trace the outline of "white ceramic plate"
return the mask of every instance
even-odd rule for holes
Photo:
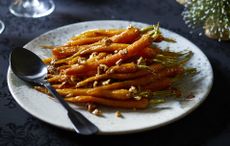
[[[174,38],[178,43],[167,43],[163,42],[158,45],[163,49],[169,47],[171,50],[180,51],[185,49],[190,50],[194,53],[194,55],[188,65],[190,67],[195,67],[200,72],[192,80],[190,79],[185,80],[181,86],[183,92],[183,96],[187,96],[191,93],[196,97],[189,101],[170,101],[154,107],[150,107],[145,110],[125,110],[119,109],[125,118],[117,118],[114,113],[118,110],[116,109],[103,108],[104,117],[98,117],[76,106],[73,106],[91,121],[97,125],[100,130],[100,134],[116,134],[136,132],[155,128],[172,122],[186,115],[195,109],[207,96],[211,88],[213,80],[213,74],[211,66],[207,58],[198,47],[183,37],[171,31],[161,28],[163,35],[167,37]],[[24,108],[28,112],[34,116],[48,123],[66,129],[73,130],[71,123],[67,116],[66,112],[62,106],[57,102],[51,99],[46,95],[35,90],[31,86],[17,78],[12,72],[9,67],[7,76],[8,84],[11,93],[20,106]],[[88,29],[105,28],[125,28],[130,24],[141,28],[142,27],[147,26],[147,24],[125,21],[88,21],[90,22],[85,22],[68,25],[48,32],[36,38],[27,44],[26,43],[25,47],[43,58],[49,57],[51,54],[49,50],[41,49],[40,45],[59,45],[64,43],[69,38]]]

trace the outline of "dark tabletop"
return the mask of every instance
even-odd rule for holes
[[[30,146],[53,145],[67,146],[74,145],[78,146],[89,145],[96,145],[94,146],[105,145],[115,146],[122,145],[130,146],[141,145],[150,145],[154,146],[161,145],[173,145],[197,146],[201,145],[208,146],[230,146],[230,97],[229,93],[230,89],[230,42],[220,42],[206,38],[207,37],[189,33],[190,29],[187,28],[182,18],[181,13],[184,7],[178,4],[175,0],[86,0],[54,0],[56,4],[56,10],[49,16],[37,19],[32,19],[15,17],[9,12],[8,8],[10,0],[0,0],[0,18],[4,21],[6,28],[4,32],[0,36],[0,146],[11,146],[15,145]],[[60,129],[45,123],[33,117],[22,109],[15,101],[8,90],[6,78],[6,74],[8,66],[8,56],[13,47],[22,46],[39,35],[49,30],[65,25],[84,21],[97,20],[112,20],[112,19],[137,21],[151,24],[160,22],[161,26],[171,30],[187,38],[199,46],[202,51],[206,54],[212,65],[214,72],[214,83],[211,92],[203,104],[197,109],[189,115],[182,119],[166,126],[153,130],[135,134],[108,136],[93,136],[87,137],[79,136],[74,133]]]

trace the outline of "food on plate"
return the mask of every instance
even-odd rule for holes
[[[66,101],[81,105],[86,105],[89,111],[98,114],[97,105],[102,105],[115,108],[144,109],[150,105],[148,104],[161,102],[168,97],[173,97],[180,98],[181,94],[180,90],[174,86],[175,83],[182,80],[184,76],[192,74],[196,72],[196,69],[192,68],[186,68],[185,65],[189,61],[193,54],[191,51],[175,52],[157,47],[157,43],[164,41],[171,42],[175,42],[173,39],[167,38],[162,35],[159,29],[159,25],[152,25],[142,29],[130,25],[127,29],[98,29],[86,31],[69,39],[65,44],[58,46],[42,46],[52,51],[52,56],[43,60],[48,66],[48,72],[47,79],[60,95],[61,94]],[[41,86],[35,86],[36,89],[44,93],[49,94],[47,90]]]

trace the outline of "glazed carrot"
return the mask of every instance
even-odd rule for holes
[[[86,61],[88,62],[97,61],[101,59],[102,59],[108,55],[108,54],[104,52],[100,52],[99,54],[93,57],[91,57]]]
[[[112,83],[107,85],[101,86],[91,89],[92,90],[108,90],[117,89],[126,88],[126,89],[130,87],[131,86],[142,86],[147,84],[151,82],[152,82],[152,75],[150,74],[151,75],[141,77],[137,79],[128,80],[119,82]]]
[[[121,34],[116,35],[110,38],[111,41],[115,43],[129,43],[135,41],[140,35],[140,33],[138,29],[133,27],[131,27],[129,28],[121,33]],[[68,42],[66,46],[65,44],[65,47],[72,46],[76,46],[90,44],[97,42],[98,42],[98,44],[102,43],[97,41],[99,41],[106,37],[97,36],[99,37],[85,38],[80,38],[76,40]],[[70,52],[73,52],[71,51],[69,52],[65,54],[66,53],[58,54],[61,51],[57,51],[55,50],[54,52],[55,56],[57,55],[57,58],[64,58],[64,57],[72,55]]]
[[[67,58],[60,59],[56,60],[53,64],[57,65],[64,64],[72,64],[68,62],[70,62],[70,61],[74,62],[78,62],[76,61],[81,57],[79,56],[73,56],[75,55],[71,56]]]
[[[104,64],[108,66],[110,66],[114,65],[117,61],[121,59],[124,60],[136,55],[140,52],[139,51],[148,46],[152,43],[152,39],[151,36],[147,35],[143,35],[140,39],[136,41],[132,44],[127,47],[125,51],[125,55],[124,53],[119,53],[119,52],[104,59],[102,59],[97,62],[87,62],[86,64],[82,65],[76,65],[66,70],[66,74],[71,75],[75,75],[80,73],[89,71],[90,70],[96,70],[99,65],[100,64]]]
[[[80,59],[81,61],[81,56],[79,56],[80,50],[79,52],[67,58],[60,58],[54,62],[53,63],[53,64],[58,65],[63,64],[67,64],[71,65],[72,64],[79,63]],[[105,54],[107,54],[102,52],[103,56],[103,57],[100,56],[102,56],[99,52],[99,55],[96,56],[97,59],[105,57]],[[80,51],[81,50],[83,50],[87,47],[81,47]],[[61,52],[60,54],[65,54],[62,56],[66,56],[65,53],[65,52]]]
[[[91,44],[87,45],[77,46],[70,47],[72,46],[68,47],[64,46],[64,48],[78,48],[73,52],[71,52],[71,55],[73,55],[66,58],[60,58],[62,57],[58,58],[59,59],[55,62],[53,63],[56,64],[61,64],[65,63],[69,64],[68,61],[69,61],[76,58],[81,57],[79,56],[81,52],[81,51],[86,50],[90,49],[88,48],[93,48],[98,47],[104,45],[102,44]],[[55,49],[57,57],[59,54],[59,56],[68,56],[68,54],[70,54],[70,50],[69,53],[66,55],[65,52],[67,50],[63,49],[65,50],[59,49],[57,47],[56,51]]]
[[[155,81],[159,79],[161,79],[167,77],[173,77],[179,74],[182,74],[184,70],[182,67],[171,67],[162,70],[156,74],[152,74],[141,77],[136,79],[128,80],[120,82],[116,82],[111,84],[106,85],[94,88],[90,90],[99,90],[97,89],[106,90],[112,89],[129,88],[131,86],[143,86]]]
[[[119,70],[120,72],[121,73],[111,74],[107,74],[97,75],[87,78],[86,79],[81,81],[76,84],[76,87],[81,87],[86,85],[91,82],[101,80],[111,79],[128,80],[139,77],[150,74],[159,72],[161,70],[164,68],[161,64],[154,64],[150,66],[148,70],[139,70],[139,71],[127,74],[123,74],[125,73],[121,71],[123,70]]]
[[[96,90],[88,91],[90,90],[86,88],[82,89],[78,89],[62,88],[64,89],[57,88],[56,91],[61,95],[65,97],[74,96],[94,96],[106,98],[113,99],[122,100],[126,100],[131,98],[132,97],[129,91],[125,89],[111,90]],[[46,88],[39,86],[38,86],[33,87],[37,90],[46,94],[49,94],[48,90]]]
[[[164,67],[163,65],[159,63],[155,63],[151,65],[150,65],[148,69],[151,73],[157,73],[162,70],[165,69],[165,65]]]
[[[102,36],[98,36],[96,37],[88,37],[84,38],[83,36],[83,38],[79,38],[79,39],[73,41],[69,41],[65,46],[76,46],[90,44],[97,42],[103,39],[104,38],[106,37]]]
[[[117,43],[131,43],[133,42],[140,37],[140,32],[138,28],[133,27],[129,27],[129,28],[125,30],[125,31],[120,34],[116,35],[109,39],[113,40],[112,41],[112,42]]]
[[[161,79],[165,77],[175,77],[177,75],[184,73],[184,68],[179,66],[175,66],[173,67],[169,67],[164,69],[160,72],[157,74],[157,78]]]
[[[59,75],[54,75],[50,77],[46,80],[49,80],[47,81],[53,84],[54,83],[60,83],[67,82],[67,81],[71,83],[71,81],[68,81],[71,79],[71,76],[67,76],[62,74],[57,74]],[[91,71],[86,73],[80,74],[77,75],[79,76],[72,76],[72,77],[83,78],[81,77],[87,78],[95,75],[96,73],[95,71]]]
[[[138,28],[133,27],[129,27],[129,28],[119,33],[119,32],[115,35],[114,36],[110,35],[111,36],[113,36],[109,38],[112,40],[112,42],[117,43],[131,43],[135,41],[139,36],[140,38],[140,32]],[[78,37],[78,39],[74,40],[69,42],[68,45],[78,45],[94,43],[105,38],[106,35],[102,36],[95,36],[95,35],[94,33],[94,37],[84,37],[82,38]],[[95,39],[90,39],[93,38]],[[92,35],[91,33],[90,35]],[[94,40],[96,41],[93,41]]]
[[[109,68],[106,72],[107,74],[112,73],[131,73],[136,71],[141,68],[140,67],[140,65],[139,67],[136,63],[132,62],[130,63],[125,63],[120,65],[116,65]],[[153,68],[152,67],[153,73],[155,69],[158,65],[159,68],[163,68],[164,67],[160,64],[157,64],[157,66]],[[157,52],[157,51],[155,52],[154,50],[154,54],[158,53]],[[148,55],[142,55],[146,57]],[[144,52],[147,53],[147,52],[148,51]],[[152,53],[152,48],[151,51]]]
[[[129,91],[125,89],[111,90],[90,90],[90,87],[89,89],[85,88],[83,89],[57,89],[57,92],[61,95],[67,97],[80,96],[84,95],[85,96],[93,96],[107,98],[122,100],[125,100],[131,98],[130,92]]]
[[[103,52],[99,53],[98,55],[90,57],[87,59],[83,57],[79,56],[73,57],[75,58],[70,59],[66,62],[68,65],[79,64],[83,64],[87,61],[90,61],[88,62],[93,61],[99,60],[105,57],[106,57],[107,53]]]
[[[92,96],[104,97],[109,98],[117,99],[121,100],[125,100],[131,98],[131,95],[129,91],[125,89],[119,89],[117,90],[89,90],[87,93]]]
[[[147,98],[143,98],[139,100],[114,100],[102,98],[91,96],[75,96],[77,97],[64,98],[65,100],[66,101],[74,103],[93,103],[97,104],[111,107],[124,108],[128,108],[132,109],[135,108],[139,109],[143,109],[147,107],[149,103],[149,100]]]
[[[72,55],[77,51],[79,51],[80,47],[78,46],[73,46],[69,47],[63,46],[57,46],[59,47],[54,47],[56,48],[52,49],[52,53],[55,57],[57,59],[65,58]]]
[[[69,52],[62,53],[55,49],[53,49],[52,53],[56,59],[61,59],[72,55],[72,53],[67,53]]]
[[[79,56],[80,51],[93,47],[98,44],[88,44],[90,45],[72,46],[58,46],[53,49],[52,50],[52,54],[58,59],[60,59],[65,58],[77,53]],[[100,43],[99,45],[101,46]]]
[[[83,37],[96,37],[100,36],[109,37],[120,34],[121,33],[125,30],[123,29],[95,29],[97,30],[92,30],[84,32],[79,35],[72,37],[71,40],[75,40]]]
[[[129,73],[136,72],[138,69],[138,67],[135,63],[131,62],[132,63],[127,63],[119,65],[116,65],[109,68],[106,72],[107,74],[112,73]]]
[[[109,79],[114,79],[125,80],[132,79],[138,77],[145,76],[143,75],[152,74],[148,71],[138,71],[140,72],[136,72],[131,74],[105,74],[93,76],[86,79],[77,83],[76,86],[77,87],[81,87],[87,85],[87,84],[92,82],[95,81]]]
[[[87,91],[89,90],[85,89],[74,89],[65,88],[61,89],[56,89],[56,90],[60,95],[65,96],[74,96],[83,95],[87,95]]]
[[[67,63],[69,65],[71,65],[79,62],[79,61],[81,57],[79,56],[77,56],[73,58],[66,61],[64,62]],[[59,60],[59,62],[60,62],[60,61]]]
[[[156,91],[162,90],[167,88],[171,86],[172,84],[172,80],[168,78],[163,78],[165,79],[157,80],[156,81],[146,85],[141,88],[144,90],[149,90],[153,92]]]
[[[157,48],[153,48],[147,47],[148,48],[144,48],[144,49],[140,51],[139,56],[141,56],[145,58],[154,58],[160,51],[161,50]]]
[[[86,85],[91,82],[100,80],[113,79],[126,80],[131,79],[145,75],[153,73],[156,73],[165,68],[163,65],[159,64],[154,64],[149,66],[148,70],[146,70],[140,69],[139,71],[135,70],[138,72],[130,72],[129,74],[125,74],[123,73],[127,73],[125,69],[119,70],[116,71],[116,73],[104,74],[99,75],[95,75],[93,74],[96,74],[96,72],[88,72],[84,74],[80,75],[79,76],[79,77],[83,76],[87,76],[88,73],[88,76],[92,75],[94,75],[85,79],[80,81],[76,84],[76,87],[81,87]],[[58,83],[63,82],[69,79],[67,77],[66,75],[53,75],[52,77],[48,78],[48,82],[53,83]],[[66,65],[62,66],[60,67],[66,67],[64,66]],[[69,66],[68,64],[67,66]]]
[[[155,75],[150,74],[136,79],[123,81],[122,82],[118,82],[102,86],[96,87],[92,89],[88,90],[106,90],[114,89],[129,88],[131,86],[143,86],[155,81],[159,79],[161,79],[167,77],[173,77],[179,74],[183,73],[183,68],[179,67],[170,67],[172,68],[167,68],[161,71]],[[85,83],[86,81],[88,82],[88,80],[86,80],[85,82],[81,82],[80,81],[80,85],[78,83],[77,86],[79,86],[87,84]],[[56,88],[62,88],[62,85],[57,85],[53,87]],[[119,75],[121,76],[116,76],[120,78],[123,76],[128,78],[128,77],[124,75]],[[105,75],[101,76],[104,77]]]
[[[140,38],[140,32],[138,28],[133,27],[129,27],[129,28],[122,32],[122,33],[115,35],[109,38],[113,41],[111,42],[118,43],[131,43],[135,41],[139,36]],[[88,44],[94,43],[99,41],[103,39],[104,38],[106,37],[102,36],[97,36],[95,37],[86,37],[80,38],[76,40],[71,41],[67,43],[67,46],[72,46]]]
[[[57,83],[62,82],[66,80],[67,76],[63,75],[54,75],[56,76],[52,76],[52,77],[47,79],[48,82],[51,83]]]
[[[117,61],[121,59],[124,60],[134,56],[138,54],[139,52],[139,51],[148,46],[152,43],[151,38],[149,35],[143,35],[140,39],[136,41],[132,44],[127,47],[124,51],[125,52],[119,52],[109,57],[99,61],[100,64],[104,64],[108,66],[110,66],[114,65]]]
[[[113,52],[117,50],[121,50],[127,47],[129,45],[127,44],[113,43],[109,45],[101,45],[92,47],[84,50],[80,52],[80,55],[91,54],[89,53],[98,52]]]
[[[60,84],[54,84],[51,86],[55,89],[59,89],[68,88],[75,88],[75,86],[68,83],[68,82],[64,82]]]
[[[66,69],[72,66],[68,64],[66,65],[62,65],[58,67],[57,68],[58,71],[61,72]]]

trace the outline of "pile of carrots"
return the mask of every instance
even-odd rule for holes
[[[43,46],[46,48],[51,49],[53,55],[49,58],[43,60],[48,66],[48,74],[47,79],[57,91],[68,102],[79,104],[91,104],[109,106],[109,107],[142,109],[147,108],[150,102],[159,96],[163,95],[180,97],[180,91],[173,86],[176,81],[181,79],[186,74],[191,72],[191,69],[185,69],[184,66],[191,57],[193,52],[174,52],[167,50],[162,50],[157,47],[156,43],[163,41],[174,41],[171,39],[165,38],[161,33],[158,25],[153,25],[143,29],[141,29],[131,26],[126,29],[104,29],[90,30],[73,37],[65,44],[61,46]],[[36,86],[35,88],[40,91],[49,94],[47,90],[40,86]]]

